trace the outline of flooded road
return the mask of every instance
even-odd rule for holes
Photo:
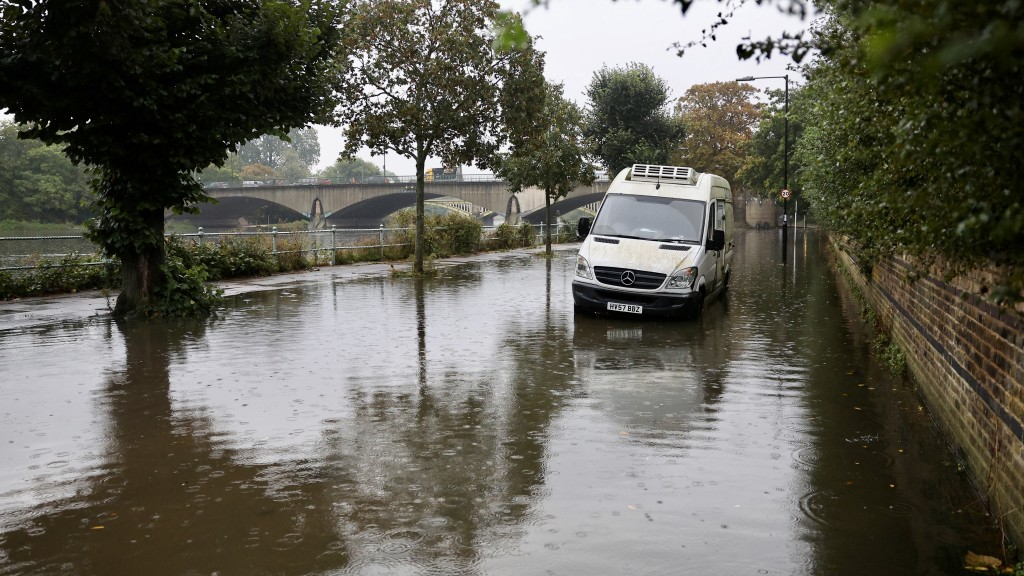
[[[729,294],[694,322],[646,322],[573,316],[570,290],[575,252],[562,252],[552,261],[525,254],[484,256],[427,281],[375,277],[233,296],[219,320],[120,325],[102,317],[0,330],[0,574],[176,575],[293,574],[370,575],[958,574],[965,551],[999,555],[998,533],[914,394],[869,359],[870,337],[857,327],[854,307],[839,297],[822,237],[799,231],[784,268],[775,233],[741,232]]]

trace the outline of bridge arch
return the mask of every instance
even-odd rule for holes
[[[308,216],[291,208],[269,200],[245,196],[221,196],[215,204],[203,204],[199,214],[188,214],[176,215],[171,212],[165,213],[165,222],[186,222],[206,228],[236,228],[248,225],[273,225],[301,220],[307,220]]]
[[[604,192],[594,192],[561,199],[551,205],[552,214],[567,214],[572,211],[602,200],[604,196]],[[539,224],[545,222],[545,210],[543,206],[523,216],[523,219],[532,224]]]
[[[416,203],[416,193],[403,191],[370,198],[357,202],[326,216],[327,226],[336,225],[340,227],[378,227],[387,216],[404,208],[414,207]],[[446,197],[442,194],[425,192],[424,199],[428,200]]]

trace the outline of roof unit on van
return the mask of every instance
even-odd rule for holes
[[[653,165],[641,164],[634,164],[632,168],[631,177],[631,181],[661,182],[692,185],[696,185],[698,173],[694,169],[687,167]]]

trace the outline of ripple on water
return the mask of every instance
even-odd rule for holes
[[[814,468],[818,465],[820,457],[820,453],[817,447],[812,445],[808,445],[797,449],[792,454],[793,459],[798,463],[808,467]]]
[[[798,506],[803,515],[814,523],[824,527],[833,527],[833,524],[827,516],[825,510],[830,501],[834,500],[835,496],[826,491],[813,491],[804,495],[800,498]]]
[[[274,550],[283,551],[289,550],[297,546],[303,539],[303,535],[299,533],[289,533],[275,541],[272,547]]]

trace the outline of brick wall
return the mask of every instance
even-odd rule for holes
[[[861,275],[856,264],[848,254],[837,248],[840,264],[845,266],[884,325],[890,327],[892,339],[905,351],[911,375],[939,423],[962,454],[977,486],[988,498],[994,513],[1002,523],[1007,535],[1019,548],[1024,549],[1024,373],[1024,321],[1019,311],[995,306],[977,295],[977,282],[986,276],[980,273],[951,284],[934,277],[926,277],[910,282],[910,265],[899,259],[874,267],[870,279]]]

